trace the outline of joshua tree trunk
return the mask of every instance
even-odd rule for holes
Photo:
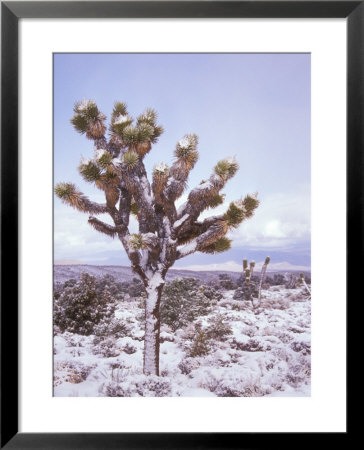
[[[159,376],[159,360],[160,338],[160,303],[164,282],[160,274],[155,274],[151,280],[148,287],[146,288],[147,296],[145,308],[145,326],[144,349],[143,374],[147,375],[155,375]]]

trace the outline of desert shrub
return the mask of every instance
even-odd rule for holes
[[[274,296],[266,298],[263,298],[262,301],[261,305],[263,309],[275,309],[284,310],[289,308],[291,303],[289,298],[285,297],[281,296]]]
[[[128,288],[127,293],[132,297],[136,298],[142,296],[142,294],[145,294],[145,289],[143,283],[138,278],[134,277],[130,283],[128,284]]]
[[[99,278],[96,280],[97,288],[97,292],[100,296],[105,289],[107,287],[112,297],[117,301],[121,301],[124,299],[125,291],[123,290],[122,283],[116,281],[114,277],[111,275],[107,274],[102,277],[103,278]]]
[[[300,352],[304,355],[310,355],[311,353],[311,345],[309,342],[301,341],[295,341],[290,344],[291,349],[296,352]]]
[[[251,338],[246,341],[239,341],[235,339],[233,339],[232,344],[232,348],[237,349],[242,351],[253,352],[259,352],[264,351],[271,350],[272,347],[267,343],[257,338]]]
[[[238,300],[251,300],[251,297],[258,297],[258,283],[251,281],[248,285],[244,280],[244,283],[239,287],[235,290],[234,294],[233,299]]]
[[[309,359],[303,357],[299,360],[291,361],[288,366],[288,370],[286,376],[286,380],[290,385],[294,387],[298,387],[299,385],[308,381],[311,375],[311,364]]]
[[[136,393],[135,388],[128,383],[119,383],[114,381],[110,381],[108,382],[103,384],[100,389],[100,393],[104,396],[109,397],[130,397],[135,396]]]
[[[130,397],[134,396],[149,397],[163,397],[171,395],[171,383],[169,379],[156,376],[145,376],[141,375],[136,377],[124,377],[127,379],[121,382],[113,380],[106,382],[101,386],[100,393],[105,396],[112,397]]]
[[[116,357],[120,355],[120,351],[121,350],[116,347],[116,342],[114,338],[108,338],[98,342],[93,348],[93,353],[98,355],[102,355],[105,358]]]
[[[179,370],[180,368],[181,373],[185,375],[189,375],[190,374],[192,370],[197,369],[199,366],[199,364],[196,359],[190,357],[183,359],[178,365]]]
[[[233,281],[231,277],[227,274],[219,274],[218,279],[219,277],[219,285],[222,289],[227,290],[233,290],[237,289],[238,286],[236,282]]]
[[[185,326],[199,317],[207,314],[211,311],[213,300],[217,301],[223,296],[210,286],[200,286],[198,280],[191,278],[177,278],[166,285],[163,292],[161,302],[161,322],[167,325],[174,331]]]
[[[197,329],[194,337],[191,343],[187,348],[188,352],[188,356],[193,357],[204,356],[206,355],[210,352],[211,346],[210,340],[208,335],[204,329],[200,328],[198,329]]]
[[[131,344],[130,343],[126,343],[126,344],[122,349],[125,353],[130,354],[132,354],[136,352],[137,350],[137,348]]]
[[[259,377],[249,377],[239,378],[224,376],[218,378],[212,374],[207,374],[209,375],[203,383],[202,381],[202,387],[207,389],[219,397],[253,397],[262,396],[268,393],[263,388],[259,379]]]
[[[106,285],[102,292],[98,294],[96,278],[88,273],[82,273],[80,280],[73,285],[64,288],[60,296],[54,299],[54,324],[59,327],[61,332],[67,331],[83,335],[88,335],[93,334],[96,325],[103,321],[111,319],[114,315],[116,305],[114,297],[110,293],[110,291]]]
[[[233,333],[231,326],[227,323],[222,315],[218,315],[213,317],[205,331],[210,341],[211,340],[222,341],[226,341],[229,335]]]
[[[120,319],[116,318],[109,319],[111,317],[107,316],[100,320],[100,322],[94,326],[93,334],[100,337],[108,336],[112,336],[118,338],[122,337],[129,336],[131,330],[129,325],[125,322]]]
[[[76,384],[80,383],[86,380],[91,371],[96,365],[91,365],[83,364],[79,362],[67,361],[62,362],[56,362],[54,369],[54,386],[57,386],[64,382]]]
[[[218,341],[223,342],[232,334],[232,330],[229,324],[224,321],[224,316],[219,315],[210,320],[209,326],[203,327],[198,321],[194,326],[190,326],[185,335],[189,340],[186,346],[186,350],[189,357],[195,357],[207,355],[213,347],[215,342]]]
[[[143,397],[163,397],[171,395],[171,383],[169,379],[156,376],[143,376],[141,380],[136,383],[136,390],[139,395]]]

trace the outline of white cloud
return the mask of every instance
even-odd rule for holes
[[[64,205],[57,205],[54,214],[54,259],[74,258],[86,261],[90,259],[95,260],[107,260],[102,256],[97,256],[101,253],[118,251],[122,255],[126,254],[125,253],[121,243],[118,238],[113,239],[108,236],[102,234],[91,227],[88,223],[88,214],[83,214]],[[130,230],[133,232],[137,230],[137,221],[131,216]],[[99,218],[107,223],[111,223],[107,216],[100,215]]]
[[[229,232],[229,236],[233,241],[233,247],[241,246],[259,249],[267,249],[295,247],[310,241],[310,191],[308,185],[302,185],[294,188],[291,192],[262,195],[260,199],[261,202],[253,217],[242,223],[238,229]],[[90,259],[94,260],[105,257],[105,252],[120,252],[124,257],[125,253],[119,240],[110,238],[94,230],[87,222],[88,216],[59,203],[55,208],[54,237],[55,259],[73,258],[85,260]],[[228,199],[224,204],[213,210],[207,210],[202,214],[201,218],[222,213],[227,209]],[[131,216],[129,228],[131,232],[137,232],[138,224],[135,218]],[[177,207],[187,200],[187,194],[184,194],[177,202]],[[99,218],[109,223],[110,219],[105,215]]]
[[[301,242],[310,242],[310,191],[308,186],[298,186],[294,191],[284,193],[268,194],[259,199],[261,202],[253,217],[242,223],[238,230],[234,230],[228,234],[233,239],[234,245],[242,245],[257,248],[280,248],[299,245]]]

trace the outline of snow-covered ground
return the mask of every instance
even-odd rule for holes
[[[263,291],[262,305],[254,310],[250,301],[233,300],[234,291],[224,291],[222,299],[218,301],[211,312],[184,328],[173,332],[164,324],[161,329],[160,377],[142,375],[143,353],[143,313],[142,302],[136,299],[120,302],[115,313],[130,330],[127,336],[119,338],[107,337],[83,336],[67,332],[54,335],[54,396],[198,396],[310,396],[311,350],[310,318],[311,302],[303,288],[287,289],[283,286],[273,286]],[[216,328],[215,340],[206,340],[206,330]],[[231,331],[223,333],[224,325]]]

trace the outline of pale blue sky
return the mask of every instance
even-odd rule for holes
[[[199,137],[200,159],[191,173],[189,184],[190,189],[209,176],[215,163],[226,156],[236,156],[241,168],[224,190],[228,202],[251,192],[258,191],[261,204],[254,218],[242,224],[239,230],[233,233],[234,245],[229,252],[214,256],[198,254],[190,256],[179,262],[180,266],[229,261],[241,262],[243,256],[260,261],[267,253],[276,261],[288,261],[294,264],[310,265],[310,55],[306,54],[55,54],[54,59],[54,181],[72,181],[92,198],[102,200],[100,191],[82,181],[77,169],[81,156],[91,157],[93,153],[92,142],[75,132],[70,123],[74,102],[87,98],[95,100],[103,113],[109,116],[115,101],[126,101],[131,115],[138,115],[148,106],[156,109],[165,132],[145,160],[148,171],[159,161],[171,163],[176,142],[186,133],[196,133]],[[87,216],[71,209],[55,198],[55,259],[77,259],[86,263],[109,264],[128,264],[120,243],[114,242],[95,231],[87,224]]]

